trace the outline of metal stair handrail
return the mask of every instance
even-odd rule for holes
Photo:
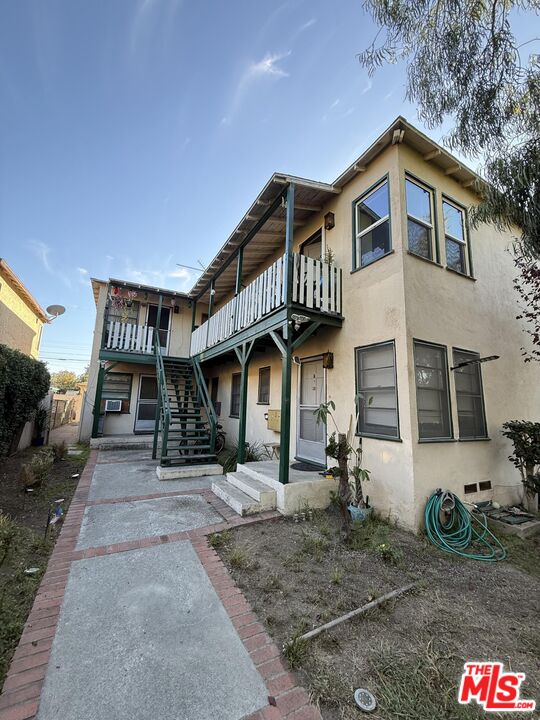
[[[192,358],[191,362],[197,387],[198,398],[205,410],[210,427],[210,452],[214,454],[215,446],[217,427],[217,417],[214,406],[210,398],[206,384],[200,366],[196,360]]]
[[[160,416],[161,414],[163,417],[161,455],[164,458],[167,454],[167,444],[169,427],[171,422],[171,412],[169,398],[167,391],[166,377],[159,338],[159,333],[155,333],[154,338],[154,351],[156,359],[156,368],[158,379],[158,388],[160,403],[159,413],[157,415],[156,422],[159,426]],[[154,450],[157,443],[157,432],[155,435]]]

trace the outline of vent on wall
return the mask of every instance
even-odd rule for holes
[[[464,493],[467,494],[471,494],[477,492],[478,488],[477,483],[470,483],[472,484],[468,484],[464,485]]]
[[[491,481],[487,480],[489,481],[483,481],[479,483],[479,489],[480,491],[484,491],[491,490],[492,486]]]

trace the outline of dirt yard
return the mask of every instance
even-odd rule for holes
[[[54,528],[50,529],[45,540],[45,529],[48,511],[55,499],[64,498],[62,506],[66,512],[78,482],[72,475],[82,473],[89,451],[85,448],[80,456],[71,456],[64,460],[57,460],[52,467],[47,481],[30,495],[25,495],[20,477],[22,465],[29,462],[39,448],[30,448],[12,457],[0,459],[0,513],[10,518],[15,524],[15,535],[6,555],[0,550],[0,688],[19,639],[54,543]],[[38,572],[33,575],[26,574],[25,569],[38,568]]]
[[[378,709],[369,716],[381,720],[457,720],[487,717],[480,706],[460,706],[457,702],[457,688],[465,660],[500,660],[515,671],[527,672],[527,680],[522,689],[522,697],[540,700],[540,540],[506,542],[510,559],[499,563],[478,562],[445,555],[420,538],[374,519],[355,532],[351,548],[339,543],[337,516],[331,511],[315,513],[314,520],[296,523],[288,519],[241,528],[211,539],[272,637],[283,647],[290,665],[299,672],[326,720],[347,720],[363,716],[352,700],[354,689],[365,686],[377,696]],[[422,580],[419,589],[375,609],[361,619],[349,621],[311,641],[297,641],[297,636],[415,579]],[[504,713],[507,720],[524,713]]]

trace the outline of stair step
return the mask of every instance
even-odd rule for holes
[[[262,510],[266,510],[275,509],[276,505],[276,492],[268,485],[256,478],[242,471],[237,471],[227,474],[227,481],[233,485],[244,493],[260,503]]]
[[[165,455],[161,455],[161,465],[168,466],[185,464],[204,463],[212,463],[216,461],[216,457],[215,454],[200,454],[198,455],[173,455],[175,456]]]
[[[237,488],[226,480],[217,480],[212,483],[212,490],[215,494],[240,515],[244,516],[257,513],[261,511],[261,504],[257,501]]]

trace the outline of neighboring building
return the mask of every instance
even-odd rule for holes
[[[508,418],[540,420],[540,373],[536,363],[524,364],[520,349],[528,340],[516,318],[519,311],[513,284],[512,236],[485,225],[475,229],[468,224],[466,208],[478,202],[479,177],[402,118],[398,118],[332,185],[275,173],[187,296],[116,281],[93,282],[97,314],[88,396],[103,413],[105,397],[122,400],[120,413],[94,417],[94,435],[152,431],[158,393],[155,379],[155,358],[146,334],[155,328],[159,296],[167,316],[161,315],[163,366],[164,447],[160,463],[170,465],[212,459],[213,404],[230,442],[238,440],[241,456],[245,441],[280,444],[280,462],[245,466],[240,456],[241,470],[213,488],[238,509],[256,510],[245,498],[263,499],[265,484],[275,493],[269,501],[285,512],[327,504],[332,481],[321,480],[314,469],[326,466],[324,447],[335,424],[317,425],[313,411],[326,399],[335,402],[335,423],[344,433],[352,426],[363,446],[363,466],[371,471],[372,480],[366,490],[378,511],[412,529],[419,526],[427,496],[440,486],[472,501],[493,497],[500,502],[518,502],[522,490],[519,475],[507,459],[511,448],[499,429]],[[130,289],[137,291],[137,304],[105,316],[106,304]],[[311,464],[315,471],[304,476],[289,467],[292,458]],[[210,431],[204,428],[202,406],[210,420]],[[499,357],[483,364],[475,361],[491,356]],[[92,418],[86,418],[86,431],[89,436]],[[183,456],[185,446],[196,448]]]
[[[48,321],[46,313],[12,270],[4,259],[0,258],[0,343],[17,350],[37,359],[40,345],[43,325]]]

